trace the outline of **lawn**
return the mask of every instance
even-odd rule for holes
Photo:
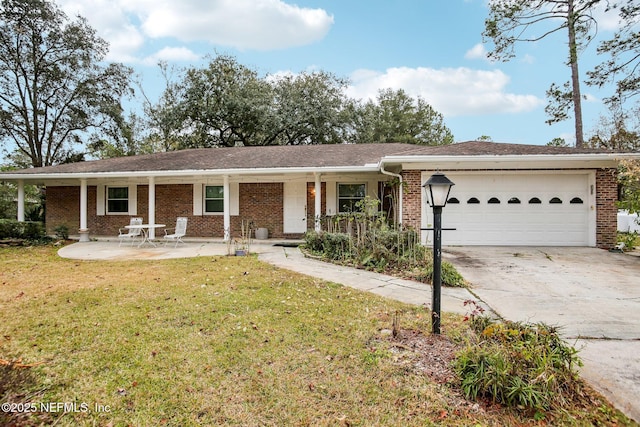
[[[277,268],[250,257],[208,257],[155,261],[75,261],[58,258],[52,246],[0,250],[0,360],[18,362],[0,371],[0,403],[16,403],[14,408],[28,411],[21,415],[0,412],[0,424],[73,426],[80,425],[121,426],[264,425],[342,425],[544,425],[514,411],[490,404],[465,401],[453,383],[443,383],[426,374],[409,342],[395,342],[389,332],[395,320],[408,333],[428,336],[430,316],[422,307],[410,306]],[[576,407],[566,413],[553,414],[553,424],[623,424],[629,422],[597,398],[591,407]],[[459,317],[446,315],[442,327],[452,342],[464,341],[469,328]]]

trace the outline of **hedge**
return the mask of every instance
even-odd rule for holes
[[[0,219],[0,239],[17,239],[36,240],[45,237],[45,228],[42,222],[27,221],[21,222],[10,219]]]

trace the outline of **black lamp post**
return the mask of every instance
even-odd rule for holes
[[[454,183],[447,178],[443,173],[436,172],[429,178],[423,186],[427,203],[433,207],[434,217],[434,224],[433,229],[434,233],[433,254],[433,279],[432,302],[432,334],[440,334],[441,289],[441,239],[442,225],[441,220],[442,208],[446,205],[450,190]]]

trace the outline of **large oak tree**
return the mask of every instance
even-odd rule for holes
[[[108,44],[80,17],[71,20],[51,2],[44,0],[2,0],[0,4],[0,137],[7,150],[17,150],[17,156],[26,156],[34,167],[47,166],[61,162],[72,153],[75,144],[83,143],[88,132],[100,128],[123,113],[119,102],[129,88],[130,69],[118,64],[102,64],[108,49]]]

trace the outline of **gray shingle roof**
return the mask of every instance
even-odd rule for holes
[[[212,170],[293,168],[356,167],[376,164],[385,156],[443,156],[532,155],[558,155],[596,153],[608,153],[602,150],[578,149],[571,148],[499,143],[480,141],[470,141],[442,146],[421,146],[409,144],[388,143],[378,144],[356,144],[284,146],[264,146],[194,149],[82,162],[39,168],[32,168],[6,173],[11,175],[30,174],[53,174],[117,172]]]

